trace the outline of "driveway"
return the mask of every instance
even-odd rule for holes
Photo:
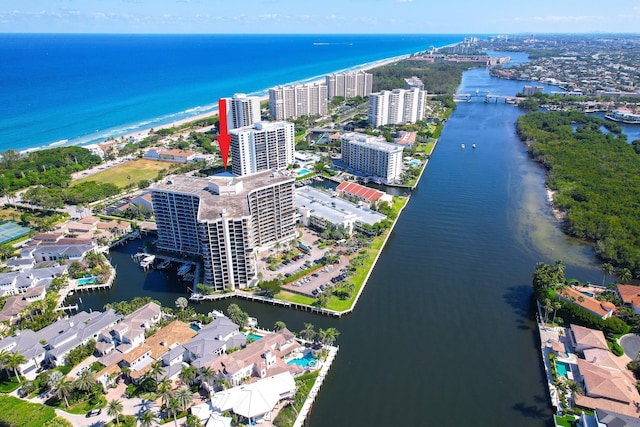
[[[620,339],[620,344],[624,351],[627,356],[633,360],[636,360],[640,351],[640,336],[636,334],[627,334]]]

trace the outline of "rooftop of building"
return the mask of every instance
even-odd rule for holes
[[[355,132],[350,132],[342,134],[342,140],[354,144],[374,148],[381,151],[385,151],[391,153],[402,152],[404,148],[398,145],[386,142],[382,137],[378,137]]]
[[[315,216],[323,218],[334,224],[339,224],[346,220],[353,219],[371,225],[384,220],[386,216],[374,211],[352,203],[346,200],[333,196],[329,193],[314,188],[309,186],[304,186],[296,189],[295,199],[297,208],[305,208],[312,209]]]
[[[226,214],[235,218],[249,216],[250,212],[247,197],[250,192],[260,189],[280,184],[289,183],[293,184],[295,179],[274,171],[263,171],[252,175],[236,176],[231,174],[217,175],[206,178],[177,175],[168,176],[151,187],[152,191],[172,192],[196,196],[200,199],[198,215],[198,220],[215,220]],[[221,195],[214,192],[214,188],[228,188],[233,187],[239,190],[233,194],[229,192]]]

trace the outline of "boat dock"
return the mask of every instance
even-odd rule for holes
[[[111,289],[116,276],[116,270],[112,266],[110,269],[110,275],[105,283],[81,283],[79,279],[69,279],[67,286],[59,290],[58,301],[55,308],[55,311],[78,309],[78,305],[64,306],[66,299],[70,296],[79,291],[83,292],[88,291],[107,289]]]

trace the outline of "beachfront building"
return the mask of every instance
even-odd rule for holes
[[[323,116],[327,114],[327,86],[322,84],[315,83],[313,84],[298,84],[287,86],[280,86],[269,89],[270,114],[274,120],[283,120],[305,116]]]
[[[290,165],[294,163],[295,146],[294,131],[294,124],[287,122],[281,121],[279,122],[259,122],[249,126],[234,129],[230,131],[231,139],[232,171],[234,175],[242,176],[268,170],[284,170]]]
[[[399,145],[388,143],[382,138],[354,132],[342,134],[341,142],[342,163],[349,168],[386,183],[392,183],[399,178],[402,172],[403,148]]]
[[[329,74],[325,76],[326,86],[328,91],[327,95],[329,100],[336,96],[341,96],[345,98],[351,98],[357,96],[365,97],[372,93],[373,74],[362,71],[349,71],[349,72]]]
[[[567,286],[560,290],[556,291],[556,296],[569,303],[577,305],[588,311],[594,315],[604,319],[611,317],[616,308],[615,305],[607,301],[600,301],[594,298],[584,294],[570,286]]]
[[[260,99],[256,96],[248,96],[245,94],[234,94],[233,98],[225,98],[227,107],[227,123],[229,129],[233,129],[252,125],[257,122],[261,121]]]
[[[426,99],[426,91],[416,88],[407,89],[395,89],[392,91],[385,90],[377,93],[373,93],[369,96],[368,115],[368,123],[375,127],[391,124],[399,124],[414,123],[419,120],[423,120],[425,111]]]
[[[256,281],[256,253],[268,249],[277,244],[295,238],[294,179],[275,171],[265,171],[243,176],[224,174],[205,178],[182,176],[169,176],[151,187],[154,211],[158,232],[157,249],[202,257],[203,261],[204,284],[219,290],[245,288]]]

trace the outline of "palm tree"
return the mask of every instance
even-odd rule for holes
[[[75,388],[73,381],[64,380],[64,379],[57,384],[55,392],[55,396],[59,399],[64,399],[66,408],[69,408],[68,397],[71,395]]]
[[[21,384],[20,374],[19,376],[18,370],[19,366],[27,361],[25,357],[21,354],[17,352],[13,352],[9,354],[6,362],[8,368],[13,370],[16,377]]]
[[[216,375],[214,371],[209,367],[205,366],[206,367],[201,368],[198,376],[201,382],[205,382],[207,384],[208,388],[208,392],[211,393],[212,388],[211,384]]]
[[[554,301],[552,304],[553,314],[553,320],[554,324],[556,320],[556,315],[558,310],[562,308],[562,304],[558,301]]]
[[[8,350],[4,349],[0,351],[0,369],[4,369],[6,374],[8,378],[11,378],[8,368],[8,359],[10,354]]]
[[[614,269],[611,263],[603,263],[601,268],[603,273],[602,287],[603,286],[604,287],[605,280],[607,276],[611,275],[614,273]]]
[[[197,373],[197,368],[193,366],[186,366],[181,369],[179,376],[182,382],[187,386],[188,386],[192,385],[196,377]]]
[[[184,297],[179,297],[175,302],[176,307],[182,311],[184,311],[188,305],[188,300]]]
[[[280,321],[276,321],[274,325],[274,329],[275,331],[279,331],[286,328],[287,327],[285,323],[286,322]]]
[[[96,381],[94,372],[89,369],[83,369],[78,375],[75,381],[75,386],[79,389],[85,391],[89,391],[95,385]]]
[[[305,327],[300,333],[301,337],[306,340],[309,341],[313,340],[316,335],[316,333],[314,329],[314,325],[310,323],[305,323],[304,326]]]
[[[158,418],[156,414],[150,410],[149,410],[140,414],[139,418],[140,424],[141,427],[151,427],[154,423],[158,421]]]
[[[119,416],[122,412],[123,410],[123,406],[122,404],[119,400],[115,399],[110,401],[107,405],[107,414],[112,417],[115,417],[117,425],[119,426]]]
[[[549,313],[552,309],[552,303],[550,299],[548,298],[544,298],[544,299],[542,302],[545,313],[544,319],[544,323],[547,323],[548,319],[548,315]]]
[[[162,361],[158,359],[158,361],[153,362],[150,367],[150,370],[148,371],[149,375],[157,381],[159,377],[160,376],[165,372]]]
[[[335,341],[340,334],[340,332],[335,328],[328,328],[327,330],[323,331],[324,333],[324,340],[321,340],[322,344],[323,344],[331,346]]]
[[[167,403],[167,411],[173,416],[176,427],[177,427],[177,415],[181,406],[180,401],[175,397],[177,396],[172,396]]]
[[[180,410],[183,411],[187,409],[189,407],[192,400],[192,395],[191,391],[187,388],[179,390],[174,396],[177,401],[178,401]]]
[[[120,367],[121,371],[121,373],[124,379],[129,379],[129,377],[131,370],[130,366],[126,365],[124,365]]]
[[[167,406],[170,399],[173,395],[171,388],[171,382],[168,378],[164,378],[158,383],[157,388],[158,393],[162,400],[164,405]]]
[[[621,269],[619,275],[620,281],[627,283],[631,280],[632,276],[631,270],[625,267]]]

